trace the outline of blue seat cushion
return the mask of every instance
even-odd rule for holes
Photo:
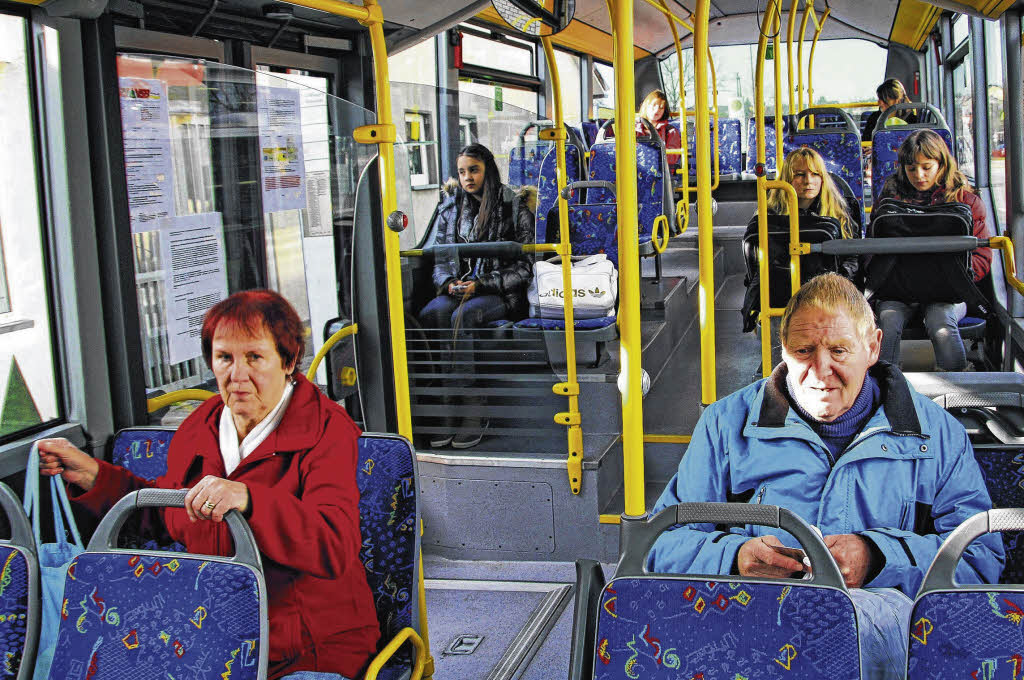
[[[565,329],[565,324],[564,319],[550,318],[528,318],[515,323],[515,328],[524,329],[532,329],[552,331],[561,331]],[[610,326],[617,321],[615,316],[588,319],[574,320],[574,328],[578,330],[588,330],[604,328]]]
[[[199,665],[206,669],[206,677],[229,677],[233,680],[256,680],[260,645],[270,641],[260,639],[260,605],[257,573],[245,566],[177,555],[160,556],[85,552],[70,564],[65,581],[63,609],[50,678],[87,677],[93,680],[121,680],[125,678],[195,678]]]
[[[860,672],[857,623],[853,604],[848,594],[836,589],[783,584],[720,581],[708,582],[682,577],[653,576],[616,578],[607,585],[601,595],[596,638],[595,679],[618,680],[641,678],[650,680],[764,678],[790,680],[820,678],[859,680]]]
[[[165,474],[167,469],[167,458],[169,445],[174,433],[172,430],[138,428],[119,431],[115,438],[112,454],[112,462],[128,470],[137,476],[152,481]]]
[[[911,617],[908,660],[908,680],[921,680],[938,678],[1020,678],[1024,670],[1022,655],[1022,618],[1024,614],[1024,593],[1017,591],[1000,591],[996,588],[989,591],[963,591],[932,592],[922,596],[915,604]]]

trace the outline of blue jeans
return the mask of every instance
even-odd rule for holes
[[[849,592],[854,603],[858,624],[861,653],[862,679],[867,680],[903,680],[905,672],[912,601],[901,592],[893,588],[851,588]]]
[[[897,301],[881,301],[877,307],[879,326],[883,332],[881,346],[880,359],[898,366],[900,358],[900,344],[903,330],[907,322],[923,308],[924,324],[933,346],[938,368],[944,371],[963,371],[967,365],[966,353],[958,328],[958,323],[966,314],[966,303],[950,303],[908,304]]]
[[[279,680],[351,680],[337,673],[310,671],[299,671],[286,676],[282,676]]]
[[[493,295],[474,296],[462,302],[461,298],[443,294],[436,297],[421,310],[418,316],[421,325],[427,329],[441,329],[439,353],[442,361],[453,372],[472,373],[473,347],[473,337],[469,330],[485,327],[489,323],[503,318],[506,314],[505,304],[499,296]],[[464,379],[452,384],[464,387],[469,386],[471,381]]]

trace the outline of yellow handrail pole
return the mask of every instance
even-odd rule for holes
[[[183,389],[174,391],[155,397],[147,399],[147,412],[152,413],[165,407],[178,402],[191,400],[204,401],[217,393],[200,389]]]
[[[572,301],[571,250],[568,222],[568,202],[561,194],[567,182],[565,132],[559,74],[551,39],[546,36],[541,39],[547,61],[549,77],[551,81],[554,110],[556,162],[556,180],[558,192],[559,238],[558,252],[561,256],[562,281],[564,294],[563,298],[567,303],[563,305],[565,329],[564,333],[567,368],[567,377],[565,383],[558,383],[553,386],[554,393],[568,396],[568,412],[555,415],[556,422],[568,425],[567,436],[568,457],[567,467],[571,490],[575,494],[580,494],[582,477],[583,443],[579,407],[573,305],[567,301]]]
[[[1024,282],[1018,278],[1017,273],[1013,243],[1010,238],[1003,236],[989,238],[989,246],[1002,251],[1004,275],[1011,286],[1018,294],[1024,296]]]
[[[707,50],[708,56],[708,62],[710,70],[713,99],[713,106],[712,110],[713,116],[714,153],[713,174],[713,179],[711,187],[712,192],[718,188],[720,180],[720,149],[717,77],[713,58],[710,51],[710,46]]]
[[[781,62],[779,58],[780,52],[781,12],[781,5],[777,18],[778,24],[773,39],[774,59],[775,99],[775,111],[774,122],[776,133],[776,145],[775,149],[776,161],[776,177],[781,171],[784,145],[783,132],[783,112],[781,92]],[[792,106],[792,92],[790,92],[790,106]],[[763,127],[763,119],[759,124]]]
[[[308,380],[313,381],[315,375],[320,363],[333,346],[343,338],[356,334],[358,331],[358,324],[351,324],[336,331],[322,346],[315,356],[306,374]]]
[[[829,17],[831,12],[830,7],[827,7],[820,20],[816,20],[816,29],[809,57],[808,74],[808,107],[814,107],[813,94],[813,70],[814,58],[817,44],[825,23]]]
[[[376,6],[376,2],[365,2],[363,7],[338,0],[289,0],[288,4],[301,6],[322,11],[339,16],[354,19],[365,25],[369,22],[382,21],[382,15],[379,8],[375,10],[370,8]]]
[[[698,303],[701,346],[701,403],[707,405],[717,400],[715,330],[714,284],[710,163],[711,159],[710,140],[705,134],[695,134],[697,186],[698,247],[699,267],[699,294]],[[694,19],[695,97],[695,132],[708,130],[708,64],[708,30],[710,7],[710,0],[697,0]]]
[[[640,277],[638,235],[636,141],[635,134],[616,134],[616,188],[619,260],[619,299],[620,369],[626,376],[626,389],[621,393],[624,467],[624,511],[626,515],[639,517],[646,513],[645,499],[641,370]],[[635,129],[635,92],[633,62],[633,0],[607,0],[612,31],[616,105],[616,124],[619,131],[630,131]]]
[[[689,169],[688,146],[686,138],[687,121],[681,44],[676,22],[681,23],[692,31],[692,27],[676,17],[669,9],[666,0],[659,0],[663,11],[666,15],[672,35],[677,58],[678,70],[679,98],[681,139],[680,148],[681,153],[682,195],[681,201],[685,206],[681,220],[677,209],[677,221],[680,233],[685,232],[689,225]]]
[[[771,328],[769,312],[769,293],[767,285],[768,270],[767,253],[767,211],[766,178],[764,174],[766,165],[766,133],[764,123],[765,114],[764,95],[764,66],[767,44],[767,36],[777,20],[781,30],[781,18],[775,18],[779,0],[770,0],[766,8],[759,34],[755,80],[755,141],[757,166],[763,170],[757,177],[758,230],[759,234],[758,250],[759,284],[762,362],[764,376],[769,375],[771,367]],[[775,57],[776,64],[775,75],[776,80],[775,97],[777,111],[781,100],[781,93],[779,89],[780,71],[776,52]],[[773,44],[777,50],[778,34],[773,36]],[[781,136],[777,140],[777,146],[781,145]]]
[[[788,90],[789,115],[797,113],[794,109],[795,104],[794,93],[793,58],[792,49],[799,2],[791,2],[789,13],[787,40]]]
[[[804,110],[803,87],[803,75],[802,52],[807,24],[811,14],[814,10],[814,0],[805,0],[805,7],[800,29],[798,45],[797,63],[798,81],[797,91],[798,93],[798,112]]]
[[[663,0],[658,0],[658,3],[653,0],[644,0],[650,5],[657,9],[665,15],[669,22],[670,26],[677,24],[681,25],[692,33],[694,28],[691,24],[675,15]]]
[[[801,284],[800,259],[800,251],[799,214],[798,199],[794,188],[790,183],[780,180],[769,180],[764,184],[767,190],[781,190],[787,194],[788,212],[790,231],[790,261],[791,291],[794,295],[799,289]]]

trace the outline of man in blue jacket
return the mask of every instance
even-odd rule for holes
[[[785,507],[817,527],[844,577],[858,609],[864,678],[900,678],[904,670],[911,601],[944,538],[968,517],[993,507],[965,429],[938,405],[914,391],[897,368],[878,361],[881,333],[862,294],[844,277],[826,273],[807,282],[789,302],[781,322],[783,361],[770,376],[711,405],[701,418],[677,472],[657,502],[654,512],[681,502],[719,501],[761,503]],[[727,531],[708,524],[691,524],[665,533],[657,540],[649,559],[651,570],[663,573],[728,574],[784,578],[806,569],[800,561],[776,548],[799,547],[794,538],[781,530],[759,526],[737,527]],[[971,544],[957,568],[956,579],[960,584],[998,581],[1005,557],[1000,536],[989,534]]]

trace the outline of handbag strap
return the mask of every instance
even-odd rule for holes
[[[56,542],[64,544],[69,543],[66,533],[70,530],[73,545],[84,551],[84,544],[74,519],[64,483],[59,476],[50,477],[50,492]],[[41,513],[39,475],[40,458],[37,443],[32,443],[26,468],[24,508],[32,523],[33,533],[37,547],[42,545],[40,522]]]

